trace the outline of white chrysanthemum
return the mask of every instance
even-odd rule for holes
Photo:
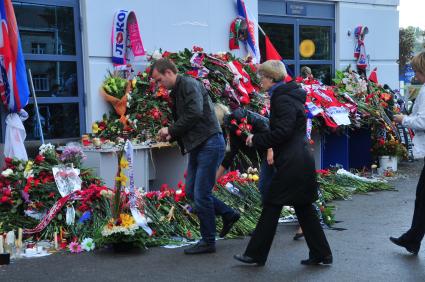
[[[88,252],[94,250],[95,248],[95,243],[94,243],[92,238],[86,238],[82,241],[81,245],[82,249],[83,249]]]

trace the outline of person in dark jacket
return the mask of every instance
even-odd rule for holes
[[[259,189],[263,200],[264,199],[274,173],[273,158],[273,150],[270,148],[266,150],[264,149],[250,147],[246,145],[246,140],[247,134],[243,132],[241,134],[240,124],[243,124],[249,127],[252,134],[264,133],[269,131],[269,119],[246,109],[238,108],[224,118],[224,127],[229,136],[230,151],[226,152],[225,156],[217,172],[216,178],[221,177],[227,169],[229,169],[234,161],[237,154],[242,153],[249,159],[249,163],[243,159],[238,162],[239,168],[242,172],[247,171],[250,166],[260,169]]]
[[[271,97],[270,106],[270,132],[266,133],[250,135],[247,139],[246,144],[261,148],[273,148],[275,165],[277,170],[274,176],[264,204],[259,221],[244,254],[234,255],[235,259],[245,263],[255,263],[259,265],[265,265],[276,230],[281,210],[284,205],[293,205],[299,222],[303,230],[309,250],[309,258],[300,262],[305,265],[326,264],[332,264],[332,253],[312,203],[317,199],[317,184],[314,159],[309,150],[306,140],[306,120],[305,109],[306,93],[298,84],[293,81],[286,83],[282,82],[286,75],[285,67],[281,61],[271,60],[261,64],[258,70],[263,90],[268,92]]]
[[[239,219],[240,215],[211,194],[215,183],[215,177],[216,171],[224,156],[224,141],[218,121],[214,111],[212,102],[206,90],[201,83],[190,77],[185,77],[178,75],[176,66],[170,61],[166,59],[158,59],[152,67],[152,77],[155,81],[172,90],[170,94],[173,104],[172,111],[174,122],[170,127],[161,128],[158,133],[159,140],[170,141],[176,140],[180,146],[183,153],[189,153],[189,160],[186,181],[186,194],[188,198],[194,201],[194,209],[200,221],[200,228],[202,239],[195,245],[185,250],[185,254],[215,253],[215,241],[216,229],[215,214],[223,216],[223,228],[220,233],[221,238],[225,236],[230,230],[234,223]]]

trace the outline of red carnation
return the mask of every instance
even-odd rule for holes
[[[44,156],[41,155],[37,155],[34,160],[35,164],[41,164],[44,160],[45,159]]]
[[[193,51],[196,52],[203,52],[203,48],[198,46],[193,46]]]
[[[240,97],[240,102],[245,105],[248,105],[250,103],[250,99],[249,96],[245,95],[247,96],[244,96]]]
[[[237,136],[241,136],[242,132],[240,129],[237,129],[235,133]]]
[[[150,112],[151,116],[155,119],[153,120],[159,120],[161,118],[162,114],[157,108],[153,108]]]
[[[9,157],[6,157],[4,160],[7,167],[10,167],[8,166],[12,165],[13,159]]]
[[[6,196],[2,196],[0,199],[0,203],[6,203],[9,199],[10,198]]]
[[[237,121],[234,119],[232,119],[231,122],[232,125],[237,125]]]

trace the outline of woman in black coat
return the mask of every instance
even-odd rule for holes
[[[314,159],[309,150],[306,140],[306,120],[305,109],[306,93],[298,84],[293,81],[286,83],[282,82],[286,74],[285,67],[281,61],[271,60],[260,65],[258,72],[261,79],[262,89],[269,92],[270,97],[270,132],[266,133],[251,135],[247,138],[247,145],[252,145],[259,148],[273,148],[274,154],[274,162],[277,170],[273,177],[271,185],[264,203],[262,213],[253,235],[244,254],[233,256],[238,260],[245,263],[255,263],[259,265],[265,264],[276,230],[281,210],[284,205],[290,205],[294,206],[297,217],[304,234],[309,250],[309,258],[300,262],[305,265],[326,264],[332,264],[332,253],[312,203],[317,199],[317,191],[318,185],[316,176]]]

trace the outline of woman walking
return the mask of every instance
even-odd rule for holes
[[[415,136],[413,139],[413,151],[415,158],[424,158],[425,154],[425,72],[425,52],[422,52],[414,57],[411,62],[412,67],[415,72],[415,76],[423,85],[413,107],[412,112],[409,116],[401,115],[394,115],[394,121],[412,129],[415,131]],[[411,228],[401,236],[397,238],[393,237],[390,237],[391,242],[406,249],[410,253],[417,255],[419,251],[421,243],[425,233],[425,166],[423,168],[417,185],[416,196],[414,211]]]
[[[332,253],[312,203],[317,199],[317,184],[314,159],[309,151],[306,139],[306,118],[304,104],[306,100],[306,93],[298,84],[293,81],[286,83],[282,82],[286,76],[285,67],[281,61],[275,60],[269,60],[260,65],[258,72],[261,80],[262,90],[268,91],[271,100],[270,105],[270,132],[252,135],[247,138],[247,145],[263,148],[273,148],[274,154],[274,162],[277,170],[273,177],[272,182],[263,206],[262,213],[253,235],[244,253],[233,257],[244,263],[265,265],[276,230],[281,210],[284,205],[290,205],[294,206],[297,217],[304,234],[309,250],[309,258],[300,262],[305,265],[332,264]]]

